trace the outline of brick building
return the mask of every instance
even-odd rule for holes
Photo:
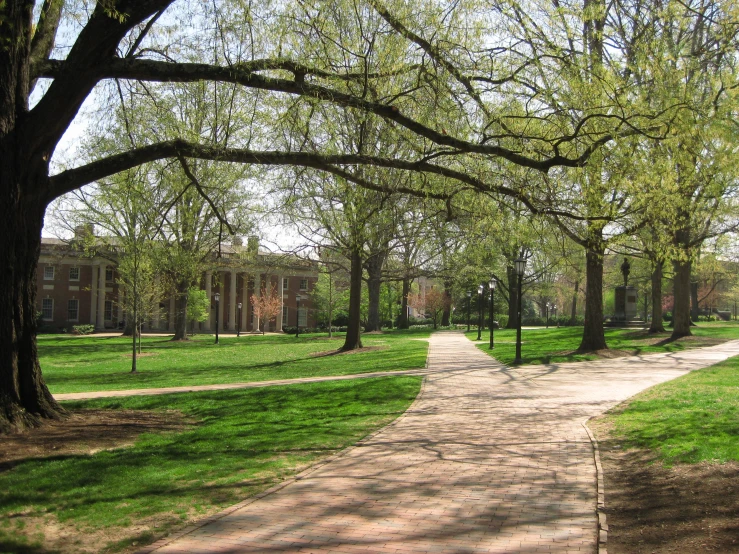
[[[261,251],[255,238],[250,238],[246,247],[238,240],[222,247],[220,257],[212,256],[212,269],[203,273],[200,286],[211,300],[210,318],[198,324],[200,332],[209,332],[215,329],[216,317],[223,332],[236,331],[238,326],[242,332],[262,330],[250,299],[252,295],[258,296],[262,290],[277,290],[282,303],[282,316],[268,323],[267,331],[282,331],[284,327],[315,327],[315,319],[310,294],[317,280],[317,269],[312,262]],[[118,285],[115,258],[88,257],[71,244],[57,239],[43,238],[37,270],[37,309],[41,314],[41,328],[51,331],[70,330],[74,325],[91,324],[99,331],[119,328],[126,318],[122,300],[125,291]],[[150,321],[143,328],[149,331],[173,332],[175,323],[175,300],[173,296],[162,298]],[[217,313],[214,298],[216,291],[220,294]],[[238,325],[238,303],[242,304],[240,325]],[[297,310],[297,296],[300,296],[300,311]]]

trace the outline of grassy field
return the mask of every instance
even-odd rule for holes
[[[654,387],[638,395],[609,413],[602,421],[611,429],[609,433],[611,440],[620,440],[624,448],[649,448],[668,466],[677,462],[686,463],[739,461],[739,356],[718,364]]]
[[[700,324],[692,329],[694,337],[688,337],[674,341],[669,341],[670,333],[651,335],[640,329],[605,329],[606,343],[611,350],[633,355],[648,353],[670,352],[703,346],[726,340],[739,339],[739,322],[713,322]],[[598,359],[596,354],[583,354],[575,352],[580,343],[582,335],[582,327],[544,328],[522,329],[522,359],[524,364],[543,364]],[[515,350],[516,334],[515,330],[500,329],[495,331],[495,348],[491,352],[488,348],[489,330],[482,332],[482,342],[477,346],[503,363],[510,364],[515,358]],[[466,334],[472,341],[477,338],[477,331],[472,331]]]
[[[421,377],[393,377],[364,380],[338,381],[243,390],[110,399],[64,404],[74,410],[99,409],[168,411],[182,415],[188,423],[183,431],[141,435],[132,447],[97,452],[92,455],[67,455],[41,459],[27,459],[0,470],[0,552],[57,552],[44,546],[46,533],[61,526],[87,541],[97,533],[101,538],[93,552],[114,551],[151,542],[185,520],[211,513],[255,494],[303,468],[351,444],[396,418],[407,408],[419,392]],[[83,547],[68,539],[62,552],[79,552]]]
[[[316,356],[320,353],[337,350],[343,343],[343,338],[328,339],[326,335],[302,335],[298,338],[288,335],[251,335],[239,337],[221,337],[217,346],[211,336],[197,336],[186,342],[172,342],[166,337],[143,337],[143,355],[138,361],[138,374],[131,374],[131,338],[57,335],[40,335],[38,339],[40,359],[44,378],[52,393],[78,392],[245,382],[313,376],[337,375],[422,368],[425,364],[428,343],[422,339],[429,337],[429,331],[405,331],[363,336],[363,344],[370,350],[340,355]]]

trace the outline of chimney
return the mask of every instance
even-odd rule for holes
[[[247,252],[254,254],[258,254],[259,240],[258,236],[253,235],[248,237],[247,242]]]
[[[85,224],[83,225],[79,225],[75,227],[74,236],[75,238],[80,239],[90,236],[94,236],[94,224]]]

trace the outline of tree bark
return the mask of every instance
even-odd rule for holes
[[[452,282],[445,278],[444,283],[444,296],[446,303],[443,311],[441,323],[442,327],[448,327],[451,323],[450,319],[451,315],[452,293],[451,295]]]
[[[508,310],[508,322],[505,329],[517,329],[518,319],[518,279],[513,266],[509,266],[506,271],[507,273],[509,295]]]
[[[4,156],[7,151],[3,148],[0,152],[0,161],[2,176],[0,194],[0,231],[4,239],[0,242],[0,257],[3,261],[3,270],[0,274],[0,315],[0,412],[0,434],[40,425],[43,419],[60,419],[66,414],[49,392],[42,377],[38,356],[36,334],[36,271],[41,241],[41,231],[46,203],[37,197],[19,194],[19,188],[13,185],[23,181],[26,168],[17,168],[18,172],[14,175],[13,156]]]
[[[698,282],[690,282],[690,292],[691,314],[691,320],[694,324],[698,322]]]
[[[572,299],[572,303],[570,319],[570,325],[575,325],[577,321],[577,305],[579,290],[580,283],[579,279],[575,281]]]
[[[190,283],[186,281],[179,281],[176,286],[175,311],[175,332],[172,340],[188,340],[186,329],[187,323],[188,292],[190,287]]]
[[[648,333],[660,333],[665,331],[663,322],[662,301],[662,285],[664,261],[654,261],[654,268],[651,275],[652,316]]]
[[[607,349],[604,332],[603,319],[603,297],[602,293],[603,281],[603,258],[605,249],[601,241],[591,245],[586,250],[586,282],[585,319],[582,339],[578,351],[590,351]]]
[[[401,309],[399,316],[398,327],[400,329],[409,329],[408,312],[408,296],[410,293],[411,278],[404,278],[402,282],[402,286]]]
[[[361,298],[362,276],[363,266],[361,252],[359,249],[354,249],[351,253],[349,310],[347,331],[344,345],[342,346],[341,351],[347,351],[362,348],[361,335]]]
[[[690,281],[692,264],[691,260],[685,261],[678,260],[673,262],[674,272],[674,295],[673,320],[673,331],[671,337],[673,340],[679,338],[692,335],[690,327]]]
[[[368,317],[366,331],[381,331],[380,310],[380,302],[382,279],[382,271],[386,257],[386,249],[383,252],[374,254],[368,258],[365,264],[368,274],[367,282],[369,303],[368,304]]]

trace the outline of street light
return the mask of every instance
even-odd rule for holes
[[[549,323],[549,319],[550,303],[548,302],[547,301],[545,305],[546,311],[546,322],[545,326],[548,330]]]
[[[556,325],[557,328],[559,328],[559,323],[557,319],[557,307],[554,303],[552,306],[552,308],[553,316],[555,317]]]
[[[298,293],[298,295],[296,295],[296,305],[297,303],[296,312],[296,339],[299,335],[299,319],[300,305],[301,297]]]
[[[240,337],[240,324],[242,317],[242,304],[240,301],[237,306],[238,306],[238,310],[237,331],[237,337]]]
[[[494,349],[494,296],[496,285],[496,280],[492,276],[489,282],[490,295],[491,299],[490,318],[490,336],[489,349]]]
[[[514,364],[518,364],[522,363],[521,354],[521,335],[522,313],[522,278],[525,270],[526,260],[519,258],[514,261],[516,273],[518,277],[518,288],[517,317],[516,353],[516,356],[513,362]]]
[[[215,338],[215,344],[219,344],[219,307],[220,295],[217,291],[214,295],[216,306],[215,310],[216,312]]]
[[[481,335],[483,324],[482,304],[484,287],[482,284],[478,286],[478,332],[477,341],[481,340]]]
[[[471,331],[470,330],[470,310],[471,298],[472,292],[468,290],[466,294],[467,296],[467,332]]]

